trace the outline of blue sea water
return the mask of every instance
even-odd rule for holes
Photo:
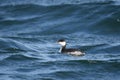
[[[0,0],[0,80],[120,80],[120,0]],[[74,56],[66,54],[58,53],[60,46],[56,42],[60,39],[64,39],[67,41],[68,47],[77,48],[86,53],[86,56]]]

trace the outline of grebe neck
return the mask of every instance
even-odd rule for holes
[[[65,46],[62,46],[59,51],[59,52],[63,52],[66,48],[66,44]]]

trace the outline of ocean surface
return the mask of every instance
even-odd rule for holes
[[[120,0],[0,0],[0,80],[120,80]],[[60,47],[56,42],[60,39],[65,39],[67,42],[67,48],[76,48],[86,53],[86,55],[82,56],[76,56],[64,54],[58,52]]]

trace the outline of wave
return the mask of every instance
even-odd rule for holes
[[[13,53],[24,52],[31,51],[31,49],[21,43],[17,41],[8,39],[4,39],[0,38],[0,53]]]
[[[31,60],[37,60],[38,58],[27,55],[21,54],[14,54],[16,55],[11,55],[4,59],[4,60],[8,60],[9,62],[9,60],[18,61]]]
[[[120,29],[119,24],[120,26],[119,17],[120,17],[119,15],[120,11],[118,10],[119,6],[107,5],[88,5],[90,4],[84,5],[64,5],[54,6],[50,6],[44,7],[46,6],[40,6],[31,4],[27,4],[25,5],[7,6],[3,7],[3,13],[0,13],[0,15],[2,15],[0,19],[1,26],[1,30],[3,33],[9,31],[13,31],[17,29],[21,33],[27,32],[24,34],[34,34],[34,33],[43,35],[62,34],[68,34],[78,32],[84,32],[100,34],[118,34],[120,31]],[[37,26],[37,29],[34,29],[34,26]],[[13,17],[13,14],[17,14],[15,15]],[[12,26],[8,28],[7,26]],[[29,30],[28,32],[25,30]],[[67,13],[62,13],[65,12]],[[25,27],[28,26],[30,27]],[[89,7],[90,6],[92,7]],[[25,11],[26,10],[28,11]],[[5,27],[2,27],[3,26]]]
[[[111,44],[108,46],[100,48],[97,49],[99,50],[95,49],[97,52],[102,52],[100,51],[108,53],[113,53],[113,50],[115,54],[116,53],[120,52],[120,51],[119,47],[120,49],[120,44],[116,43],[118,44]]]
[[[104,4],[117,3],[118,6],[119,1],[117,0],[81,0],[83,1],[79,0],[30,0],[32,1],[26,0],[4,0],[6,1],[1,1],[0,5],[1,3],[1,6],[10,5],[15,5],[28,4],[33,4],[45,6],[51,6],[58,5],[71,4],[80,4],[93,3],[100,3]]]

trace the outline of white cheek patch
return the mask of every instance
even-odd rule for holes
[[[59,42],[60,45],[65,46],[66,44],[66,42]]]

